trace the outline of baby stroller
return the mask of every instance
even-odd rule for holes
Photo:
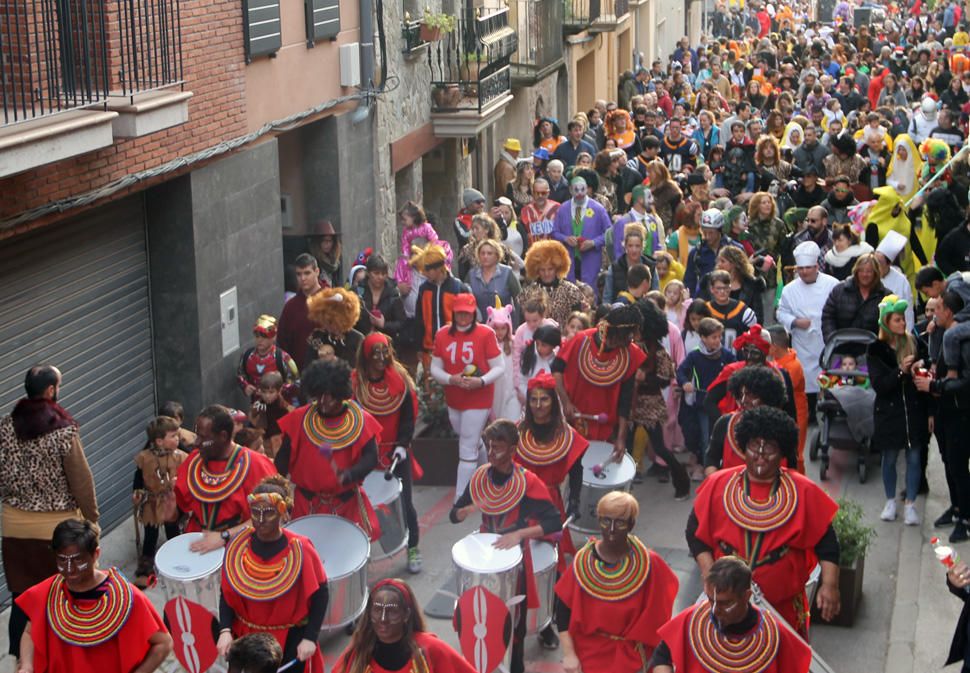
[[[857,451],[857,467],[860,484],[866,482],[873,429],[873,413],[875,394],[869,387],[865,359],[868,344],[876,340],[876,336],[867,330],[857,329],[844,329],[836,332],[826,344],[820,357],[821,374],[817,409],[819,416],[819,432],[816,443],[810,448],[810,460],[821,458],[820,479],[826,481],[829,464],[829,448]],[[839,368],[844,357],[856,358],[856,369],[848,370]]]

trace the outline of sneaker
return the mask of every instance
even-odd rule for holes
[[[889,498],[880,516],[881,520],[886,521],[894,521],[897,517],[897,513],[895,500]]]
[[[954,529],[949,537],[949,541],[952,543],[962,542],[970,539],[970,532],[968,532],[967,525],[963,520],[956,520]]]
[[[633,480],[633,484],[640,484],[644,482],[644,473],[636,470]]]
[[[705,477],[704,468],[698,465],[690,472],[690,477],[693,482],[699,482],[703,481]]]
[[[933,522],[934,527],[939,528],[948,526],[954,524],[953,508],[951,506]]]
[[[916,509],[915,504],[904,504],[904,524],[910,526],[918,526],[921,522],[920,517]]]
[[[538,634],[538,638],[541,648],[548,650],[555,650],[559,648],[560,640],[558,635],[552,625],[550,624]]]
[[[690,491],[689,487],[683,491],[675,492],[674,500],[679,502],[688,500],[690,497]]]
[[[423,562],[421,554],[418,548],[409,548],[407,554],[408,559],[407,566],[408,571],[412,574],[417,574],[421,572]]]

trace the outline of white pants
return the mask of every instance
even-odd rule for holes
[[[455,501],[459,499],[464,492],[475,470],[487,460],[482,435],[491,409],[480,409],[458,410],[449,407],[448,412],[450,422],[455,432],[458,436],[459,452],[459,462],[457,470]]]

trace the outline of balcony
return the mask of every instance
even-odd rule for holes
[[[511,100],[512,72],[510,59],[518,47],[518,39],[515,31],[509,24],[509,7],[496,10],[481,10],[465,19],[458,19],[457,29],[431,45],[429,56],[433,105],[431,115],[436,137],[474,137],[501,117]]]
[[[564,35],[573,35],[588,30],[592,24],[599,19],[601,11],[601,0],[564,0],[564,12],[562,24]]]
[[[589,28],[590,32],[596,33],[609,32],[615,30],[620,22],[629,12],[629,0],[600,0],[601,10],[598,18],[592,22]]]
[[[15,0],[0,7],[0,82],[3,99],[3,122],[0,126],[0,178],[112,145],[116,138],[142,135],[186,121],[188,93],[180,90],[182,79],[181,26],[177,0]]]
[[[560,2],[544,0],[512,0],[510,7],[510,19],[519,38],[517,50],[511,60],[513,86],[531,86],[555,71],[564,63],[562,31],[560,27],[563,23],[564,5]]]
[[[422,53],[430,44],[421,37],[421,22],[411,20],[408,14],[402,24],[402,53],[407,57],[415,56]]]

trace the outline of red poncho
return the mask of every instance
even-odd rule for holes
[[[34,647],[34,672],[39,673],[100,673],[132,671],[143,661],[150,649],[149,638],[158,632],[168,632],[162,620],[146,596],[127,582],[115,568],[107,570],[107,579],[97,589],[103,592],[100,599],[78,599],[71,595],[61,575],[55,575],[30,588],[16,599],[16,603],[26,613],[31,625],[31,636]],[[103,618],[91,619],[92,611],[102,612]]]
[[[357,524],[370,535],[371,542],[380,538],[380,530],[376,515],[360,483],[340,484],[337,472],[347,470],[360,460],[364,446],[373,439],[377,441],[381,432],[381,424],[355,402],[347,401],[343,414],[333,417],[324,417],[316,412],[313,404],[303,406],[284,416],[278,423],[281,430],[290,441],[289,475],[296,487],[294,501],[293,518],[322,513],[340,516]],[[321,451],[321,447],[329,447],[329,453]]]
[[[796,471],[781,467],[775,495],[771,495],[772,485],[748,480],[745,466],[718,471],[710,476],[698,487],[694,505],[694,512],[698,521],[696,538],[712,549],[714,560],[733,552],[753,568],[753,579],[761,588],[765,597],[799,633],[807,634],[808,607],[805,593],[805,585],[817,562],[814,548],[824,536],[838,509],[837,504],[816,484]]]
[[[746,465],[744,454],[744,448],[738,445],[735,435],[735,429],[737,424],[741,417],[741,412],[736,411],[731,414],[727,424],[722,452],[722,469],[728,469]]]
[[[204,461],[196,448],[180,466],[174,490],[179,509],[190,514],[185,532],[197,532],[228,528],[250,519],[247,497],[264,478],[277,473],[275,466],[267,457],[242,446],[236,445],[227,460]]]
[[[556,584],[556,594],[571,611],[569,632],[583,673],[614,673],[643,670],[660,640],[658,629],[670,619],[679,584],[676,576],[659,554],[647,548],[632,534],[630,556],[624,567],[607,566],[597,559],[593,552],[595,540],[591,539],[577,554],[568,570]]]
[[[354,398],[363,409],[374,417],[381,425],[378,443],[379,453],[378,462],[379,468],[386,469],[391,465],[392,460],[391,455],[396,445],[400,421],[401,408],[405,404],[411,404],[412,418],[417,419],[418,413],[418,401],[416,392],[393,367],[388,367],[380,381],[361,380],[355,370],[352,375]],[[423,473],[412,454],[413,479],[420,479]]]
[[[758,622],[748,633],[738,636],[727,636],[719,632],[711,618],[711,604],[707,602],[687,608],[659,629],[659,635],[670,651],[671,660],[677,673],[708,673],[712,671],[757,670],[761,673],[808,673],[812,657],[811,648],[782,624],[777,623],[772,615],[753,606],[748,607],[759,614]]]
[[[646,358],[642,350],[634,344],[618,349],[600,351],[594,339],[597,329],[592,328],[580,332],[562,345],[557,357],[566,364],[563,374],[564,385],[570,400],[579,412],[586,415],[606,414],[606,422],[602,423],[592,419],[569,419],[588,440],[607,440],[617,424],[620,388],[622,383],[634,375]]]
[[[288,541],[287,546],[273,558],[265,560],[251,551],[251,539],[254,533],[253,529],[247,529],[228,544],[222,573],[221,594],[237,616],[233,624],[233,635],[237,638],[252,632],[267,632],[274,636],[281,647],[285,647],[288,633],[291,628],[299,627],[309,612],[311,597],[327,579],[321,560],[309,539],[284,529],[283,534]],[[320,647],[306,664],[305,673],[326,673]]]
[[[588,441],[573,428],[566,425],[566,432],[558,432],[553,440],[547,444],[542,444],[535,438],[530,430],[523,426],[520,431],[520,441],[513,460],[535,475],[547,486],[550,496],[560,513],[561,520],[565,523],[566,513],[561,491],[561,485],[576,462],[581,460],[589,445]],[[572,556],[576,551],[568,530],[564,528],[559,546],[559,573],[565,572],[566,567],[566,554]]]
[[[477,673],[475,668],[470,664],[455,650],[432,633],[428,632],[418,632],[413,634],[413,638],[419,649],[422,662],[413,661],[398,671],[394,672],[382,668],[372,659],[368,668],[374,673],[409,673],[413,671],[432,673]],[[333,669],[333,673],[346,673],[350,670],[354,655],[348,647],[338,659]]]

